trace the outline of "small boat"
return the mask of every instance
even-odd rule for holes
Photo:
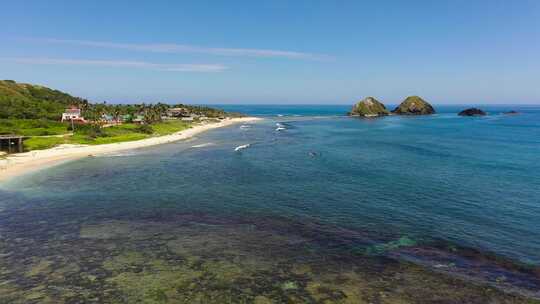
[[[248,149],[246,148],[250,147],[250,144],[244,144],[246,145],[241,145],[236,147],[234,150],[236,152],[240,151],[244,149]]]

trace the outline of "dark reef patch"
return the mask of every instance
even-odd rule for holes
[[[375,237],[369,233],[307,220],[264,216],[219,216],[206,213],[188,213],[147,211],[127,212],[120,216],[91,215],[69,207],[52,210],[12,209],[0,212],[0,303],[290,303],[441,303],[441,298],[446,303],[540,303],[527,297],[539,297],[540,277],[538,267],[528,266],[475,250],[451,245],[445,242],[420,243],[406,236],[390,235]]]

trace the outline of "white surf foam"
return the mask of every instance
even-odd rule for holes
[[[202,143],[204,144],[200,144],[191,146],[193,148],[200,148],[214,145],[214,143]]]
[[[241,145],[236,147],[234,150],[236,152],[241,151],[241,150],[249,148],[252,145],[250,144],[244,144],[246,145]]]
[[[134,156],[137,154],[133,152],[126,152],[124,153],[108,153],[93,155],[91,156],[98,157],[125,157]]]
[[[282,131],[287,129],[285,125],[281,123],[277,122],[279,123],[276,123],[276,127],[278,127],[274,130],[278,131]]]

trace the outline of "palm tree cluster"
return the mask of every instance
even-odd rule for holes
[[[186,110],[186,113],[213,118],[221,118],[229,116],[238,116],[237,114],[231,113],[227,113],[223,110],[204,106],[199,106],[179,104],[171,105],[163,103],[148,104],[144,103],[138,104],[109,104],[106,102],[93,104],[86,101],[79,104],[82,111],[83,117],[92,122],[98,122],[103,115],[110,115],[116,120],[120,120],[126,116],[131,118],[129,120],[137,116],[142,116],[145,123],[150,124],[160,122],[165,115],[166,117],[168,109],[177,108],[182,108]]]

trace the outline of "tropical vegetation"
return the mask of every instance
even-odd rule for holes
[[[74,97],[66,93],[48,88],[43,86],[22,83],[18,83],[12,80],[0,80],[0,119],[33,119],[60,120],[65,109],[70,106],[76,106],[80,108],[84,117],[89,120],[97,120],[104,114],[110,115],[114,118],[118,118],[123,115],[140,115],[144,116],[147,122],[160,121],[162,116],[171,108],[184,108],[190,113],[208,117],[215,118],[239,115],[234,113],[228,113],[222,110],[204,106],[177,104],[156,103],[126,104],[91,103],[87,100],[78,97]]]
[[[72,96],[64,92],[33,84],[18,83],[12,80],[0,80],[0,134],[14,134],[28,137],[24,142],[25,150],[32,150],[49,148],[61,144],[102,144],[136,140],[162,135],[171,134],[190,127],[192,123],[175,119],[163,119],[172,108],[180,108],[194,117],[203,116],[210,119],[238,116],[240,114],[228,113],[222,110],[204,106],[178,104],[154,103],[126,104],[92,103],[85,99]],[[60,121],[64,110],[72,106],[80,108],[86,124],[72,124]],[[114,121],[123,121],[121,125],[107,126],[103,120],[103,116],[108,116]],[[139,119],[137,124],[132,123],[135,119]]]

